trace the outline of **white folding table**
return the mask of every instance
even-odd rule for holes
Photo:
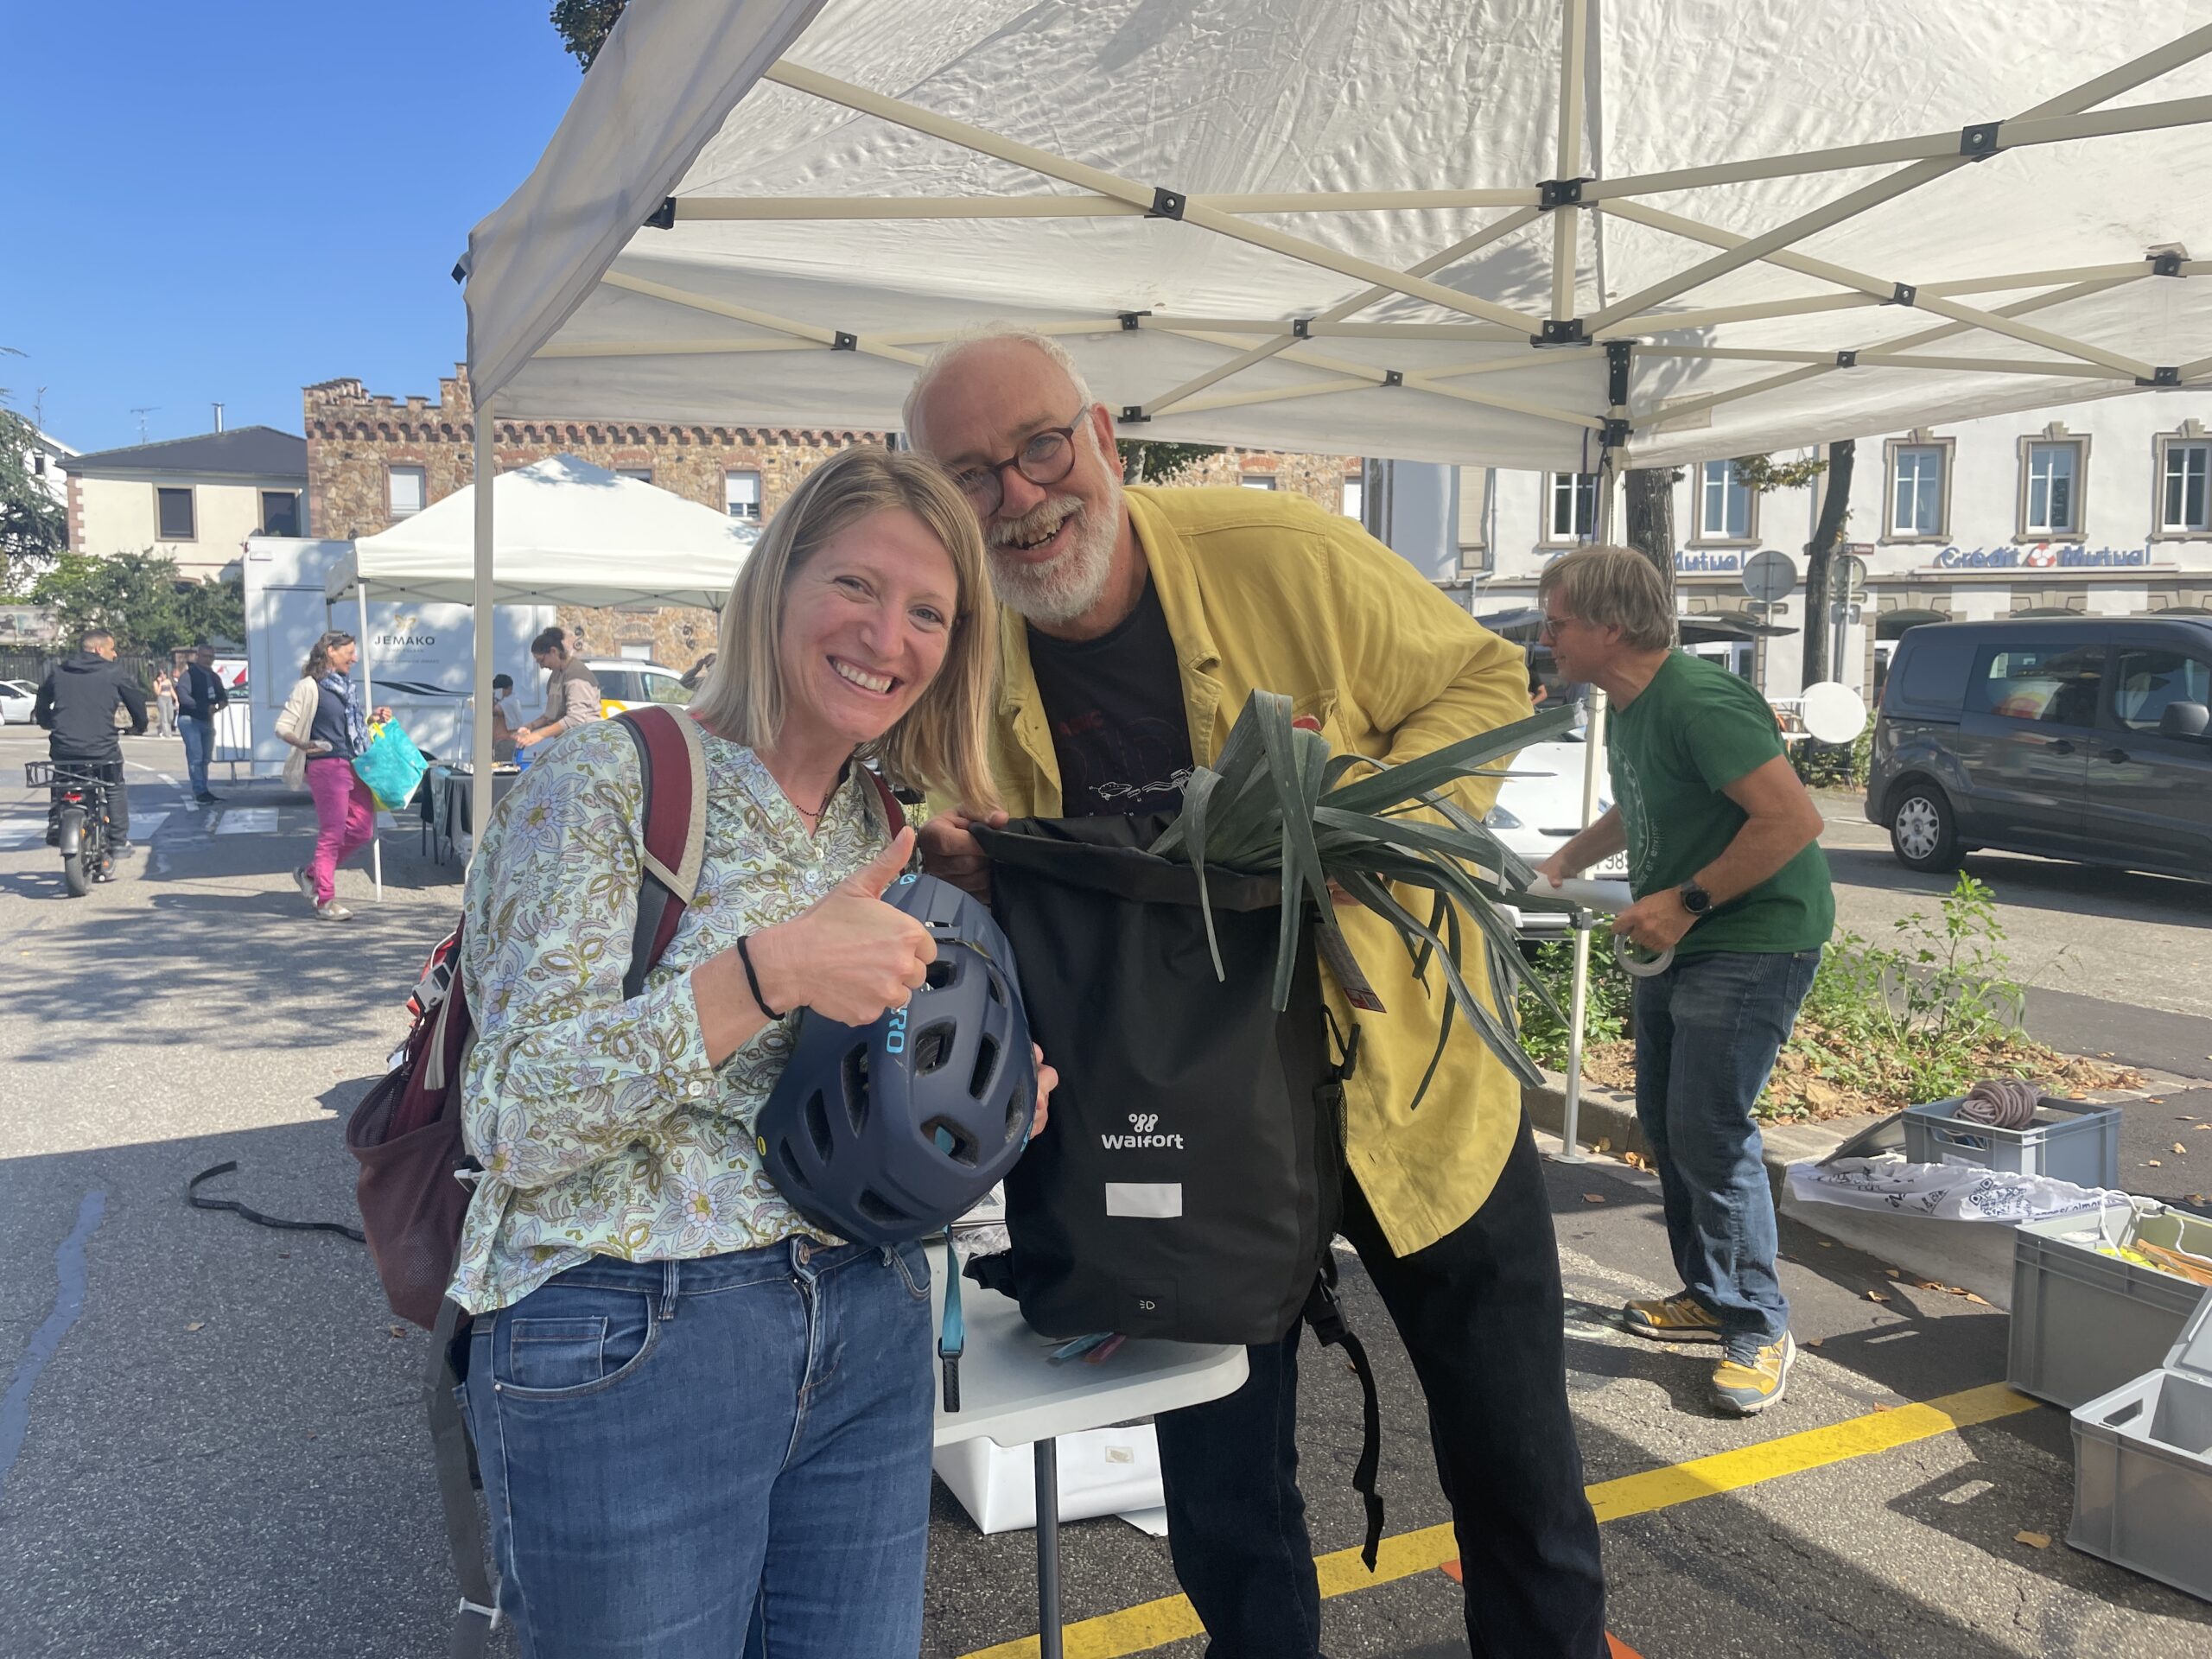
[[[968,1282],[961,1286],[966,1349],[958,1366],[960,1411],[945,1413],[940,1388],[932,1441],[938,1447],[982,1437],[1004,1448],[1032,1444],[1035,1472],[1040,1659],[1062,1659],[1055,1436],[1103,1427],[1224,1396],[1243,1385],[1249,1370],[1243,1347],[1129,1339],[1099,1364],[1077,1358],[1054,1363],[1049,1357],[1063,1340],[1040,1337],[1025,1324],[1014,1300]],[[931,1247],[933,1314],[941,1321],[946,1268],[942,1249]]]

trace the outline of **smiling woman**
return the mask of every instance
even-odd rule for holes
[[[897,782],[940,782],[964,799],[996,801],[986,760],[985,730],[995,676],[995,633],[978,615],[991,603],[980,531],[960,493],[943,470],[918,456],[868,447],[849,449],[815,471],[776,515],[738,576],[722,621],[715,658],[694,709],[709,728],[757,750],[802,811],[820,805],[849,758],[878,759]]]
[[[856,446],[814,471],[780,510],[736,580],[687,744],[703,817],[693,892],[648,968],[634,976],[648,783],[637,746],[615,721],[592,721],[548,749],[489,823],[468,876],[461,971],[477,1036],[462,1072],[464,1142],[482,1166],[449,1294],[473,1315],[465,1401],[493,1509],[501,1610],[522,1629],[524,1651],[664,1659],[698,1652],[701,1630],[792,1659],[912,1659],[919,1644],[929,1510],[931,1395],[928,1268],[918,1242],[871,1245],[831,1235],[791,1205],[769,1170],[759,1116],[815,1024],[871,1028],[928,983],[937,947],[924,921],[880,898],[914,848],[858,763],[876,757],[899,782],[988,799],[983,742],[996,654],[981,531],[950,478],[919,457]],[[1040,1115],[1053,1077],[1033,1048]]]

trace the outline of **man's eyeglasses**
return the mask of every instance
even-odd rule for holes
[[[1581,620],[1572,616],[1554,616],[1546,613],[1539,627],[1539,638],[1556,638],[1561,629]]]
[[[962,470],[953,478],[980,518],[988,518],[1003,503],[1003,474],[1006,468],[1014,467],[1027,481],[1044,487],[1062,482],[1071,471],[1075,461],[1074,424],[1046,429],[1031,435],[1016,454],[999,461]]]

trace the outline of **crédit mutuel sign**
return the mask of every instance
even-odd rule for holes
[[[2094,548],[2072,543],[2038,543],[2026,545],[2005,545],[1967,549],[1950,544],[1935,554],[1924,569],[1944,570],[2149,568],[2153,564],[2151,546]],[[1741,575],[1747,555],[1738,550],[1677,550],[1674,564],[1678,574],[1688,575]]]
[[[1938,569],[1980,569],[2102,568],[2145,568],[2152,563],[2149,543],[2136,547],[2088,547],[2078,544],[2042,542],[2024,546],[2008,545],[1970,549],[1948,545],[1934,556],[1929,568]]]

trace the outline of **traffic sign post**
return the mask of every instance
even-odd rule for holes
[[[1796,587],[1799,575],[1794,561],[1779,550],[1762,550],[1745,562],[1740,583],[1754,606],[1764,613],[1786,597]],[[1755,637],[1753,681],[1764,695],[1767,638],[1764,634]]]

